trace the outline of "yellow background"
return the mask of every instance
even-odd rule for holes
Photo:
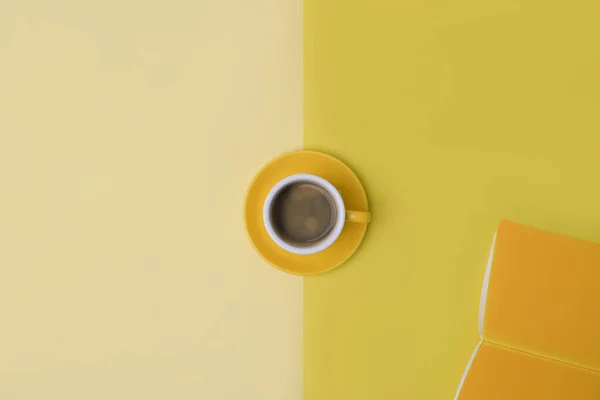
[[[273,156],[302,147],[302,71],[301,2],[212,0],[196,1],[53,1],[2,1],[0,20],[0,399],[301,399],[301,280],[266,266],[246,239],[242,222],[242,205],[245,188],[256,171]]]
[[[361,249],[345,266],[324,275],[304,279],[304,387],[306,400],[367,399],[452,399],[467,361],[478,340],[477,317],[480,290],[493,233],[502,218],[600,241],[600,53],[599,2],[579,0],[567,3],[532,0],[485,1],[305,0],[304,19],[304,116],[304,147],[333,153],[353,167],[367,188],[373,220]]]

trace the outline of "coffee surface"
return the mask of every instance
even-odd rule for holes
[[[335,220],[335,203],[327,191],[319,186],[311,183],[301,182],[290,185],[282,190],[274,199],[271,216],[273,224],[277,232],[282,239],[294,245],[312,245],[326,237],[333,227]]]

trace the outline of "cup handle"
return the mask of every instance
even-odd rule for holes
[[[360,211],[346,210],[346,221],[365,224],[370,222],[371,220],[371,213],[366,211]]]

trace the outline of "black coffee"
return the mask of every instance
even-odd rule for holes
[[[308,246],[313,245],[325,238],[333,228],[336,218],[336,210],[334,200],[326,190],[315,184],[307,182],[298,182],[283,188],[274,199],[271,214],[271,221],[279,236],[288,243],[298,246]]]

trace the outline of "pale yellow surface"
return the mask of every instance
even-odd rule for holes
[[[0,18],[0,399],[277,399],[301,400],[301,280],[266,266],[247,241],[242,224],[242,201],[247,184],[262,164],[282,152],[302,148],[301,59],[301,1],[262,0],[247,2],[229,0],[152,2],[135,0],[85,1],[3,1]]]
[[[373,219],[361,248],[345,266],[324,275],[304,279],[305,353],[305,400],[404,399],[452,399],[477,338],[477,316],[480,290],[492,238],[501,218],[600,242],[600,51],[600,3],[591,1],[549,2],[538,0],[479,1],[305,0],[305,132],[304,147],[333,153],[354,168],[366,187]]]

